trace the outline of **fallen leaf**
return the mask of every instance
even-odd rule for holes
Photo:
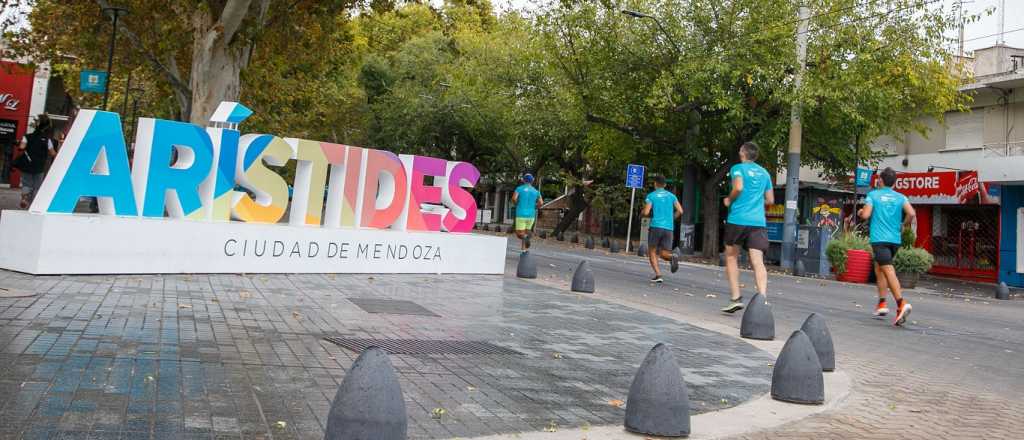
[[[694,295],[695,294],[689,293],[685,293],[686,296],[693,297]]]
[[[247,291],[243,291],[239,293],[239,297],[242,299],[247,299],[251,297],[251,293]]]
[[[440,419],[446,414],[446,410],[443,408],[434,408],[431,414],[431,417],[435,419]]]
[[[557,352],[553,353],[553,357],[556,359],[562,359],[563,357],[564,356],[560,353]]]
[[[914,413],[919,413],[924,412],[920,409],[910,409],[909,412]]]
[[[297,311],[293,311],[292,314],[294,318],[300,320],[302,319],[302,315],[298,312]]]
[[[477,388],[473,386],[467,386],[467,391],[472,392],[477,390]]]
[[[614,399],[609,401],[609,405],[618,408],[622,407],[624,405],[624,401],[618,399]]]
[[[557,424],[553,421],[550,421],[548,425],[544,428],[544,432],[556,432],[558,428]]]
[[[715,298],[718,296],[714,294],[706,294],[705,297],[708,298]]]
[[[284,429],[287,427],[287,423],[284,421],[277,421],[274,425],[275,428],[280,429]]]
[[[181,309],[191,309],[192,307],[192,305],[186,304],[179,304],[178,308],[179,307]]]

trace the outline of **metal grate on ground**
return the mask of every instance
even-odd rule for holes
[[[360,353],[371,347],[378,347],[390,354],[415,355],[430,355],[441,354],[464,355],[523,355],[523,353],[487,342],[479,341],[438,340],[402,339],[368,339],[333,337],[324,337],[325,340],[354,352]]]
[[[394,300],[371,298],[348,298],[346,299],[368,313],[375,314],[414,315],[422,316],[439,317],[441,316],[412,301],[400,300]]]

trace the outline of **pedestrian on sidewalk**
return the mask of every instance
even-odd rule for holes
[[[881,173],[877,183],[878,187],[866,194],[865,205],[858,214],[865,221],[869,220],[870,240],[874,256],[874,267],[877,280],[878,302],[873,315],[882,317],[887,315],[889,311],[886,303],[887,289],[897,302],[897,312],[893,324],[897,326],[904,324],[912,308],[902,295],[902,290],[892,262],[902,244],[902,230],[910,227],[916,217],[916,212],[907,198],[891,188],[896,183],[896,172],[891,168],[886,168]]]
[[[646,197],[642,215],[652,217],[648,233],[648,250],[649,260],[655,275],[651,278],[651,283],[662,283],[663,279],[660,272],[658,258],[671,262],[671,273],[677,272],[679,267],[678,257],[672,250],[672,245],[674,233],[674,220],[682,215],[683,210],[675,195],[665,189],[666,181],[664,175],[655,175],[653,178],[655,190],[649,193]]]
[[[20,207],[25,210],[30,206],[43,181],[45,174],[48,159],[56,155],[54,142],[52,138],[53,126],[52,122],[46,114],[42,114],[37,117],[33,132],[24,136],[19,146],[23,154],[17,158],[12,165],[22,172],[21,180],[22,192]]]
[[[733,313],[744,308],[739,282],[738,258],[743,249],[747,250],[754,273],[757,292],[766,298],[767,290],[767,272],[764,262],[764,252],[770,247],[766,230],[766,220],[765,207],[774,203],[774,196],[770,173],[755,162],[758,157],[759,147],[753,142],[746,142],[740,147],[739,154],[741,163],[734,165],[729,172],[732,187],[730,193],[724,200],[725,207],[729,209],[724,235],[726,270],[731,296],[730,304],[720,310],[724,312]]]
[[[515,235],[521,240],[521,247],[525,252],[530,246],[530,236],[536,220],[537,209],[543,204],[543,199],[539,191],[532,186],[535,177],[526,172],[521,179],[522,184],[516,188],[512,196],[512,200],[516,207],[514,226]]]

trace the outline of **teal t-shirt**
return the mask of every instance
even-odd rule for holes
[[[516,188],[515,192],[518,193],[515,216],[518,218],[534,218],[536,215],[536,202],[540,195],[539,191],[529,184],[525,183]]]
[[[650,227],[672,230],[674,229],[674,205],[677,200],[676,196],[662,187],[648,194],[645,200],[652,205],[652,210]]]
[[[905,196],[889,188],[880,188],[869,192],[866,197],[865,204],[873,207],[870,222],[870,243],[878,243],[901,244],[902,238],[903,207],[908,200]]]
[[[727,220],[731,224],[743,226],[766,227],[765,204],[765,192],[772,189],[772,180],[770,174],[761,166],[753,162],[743,162],[733,166],[729,173],[731,181],[738,177],[743,180],[743,190],[737,199],[732,202]]]

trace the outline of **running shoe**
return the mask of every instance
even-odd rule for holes
[[[912,307],[908,302],[903,301],[898,304],[897,314],[893,324],[896,326],[901,326],[905,323],[907,318],[910,314]]]
[[[662,277],[663,276],[657,275],[653,277],[650,280],[651,283],[663,283],[664,281]]]
[[[729,305],[721,309],[722,312],[731,314],[743,309],[744,305],[742,302],[742,296],[732,301]]]
[[[673,251],[671,258],[671,271],[672,273],[676,273],[678,271],[679,267],[679,259],[678,255],[674,252]]]
[[[883,301],[879,301],[873,314],[874,316],[879,317],[884,317],[889,313],[889,309],[887,307],[886,301],[882,300]]]

